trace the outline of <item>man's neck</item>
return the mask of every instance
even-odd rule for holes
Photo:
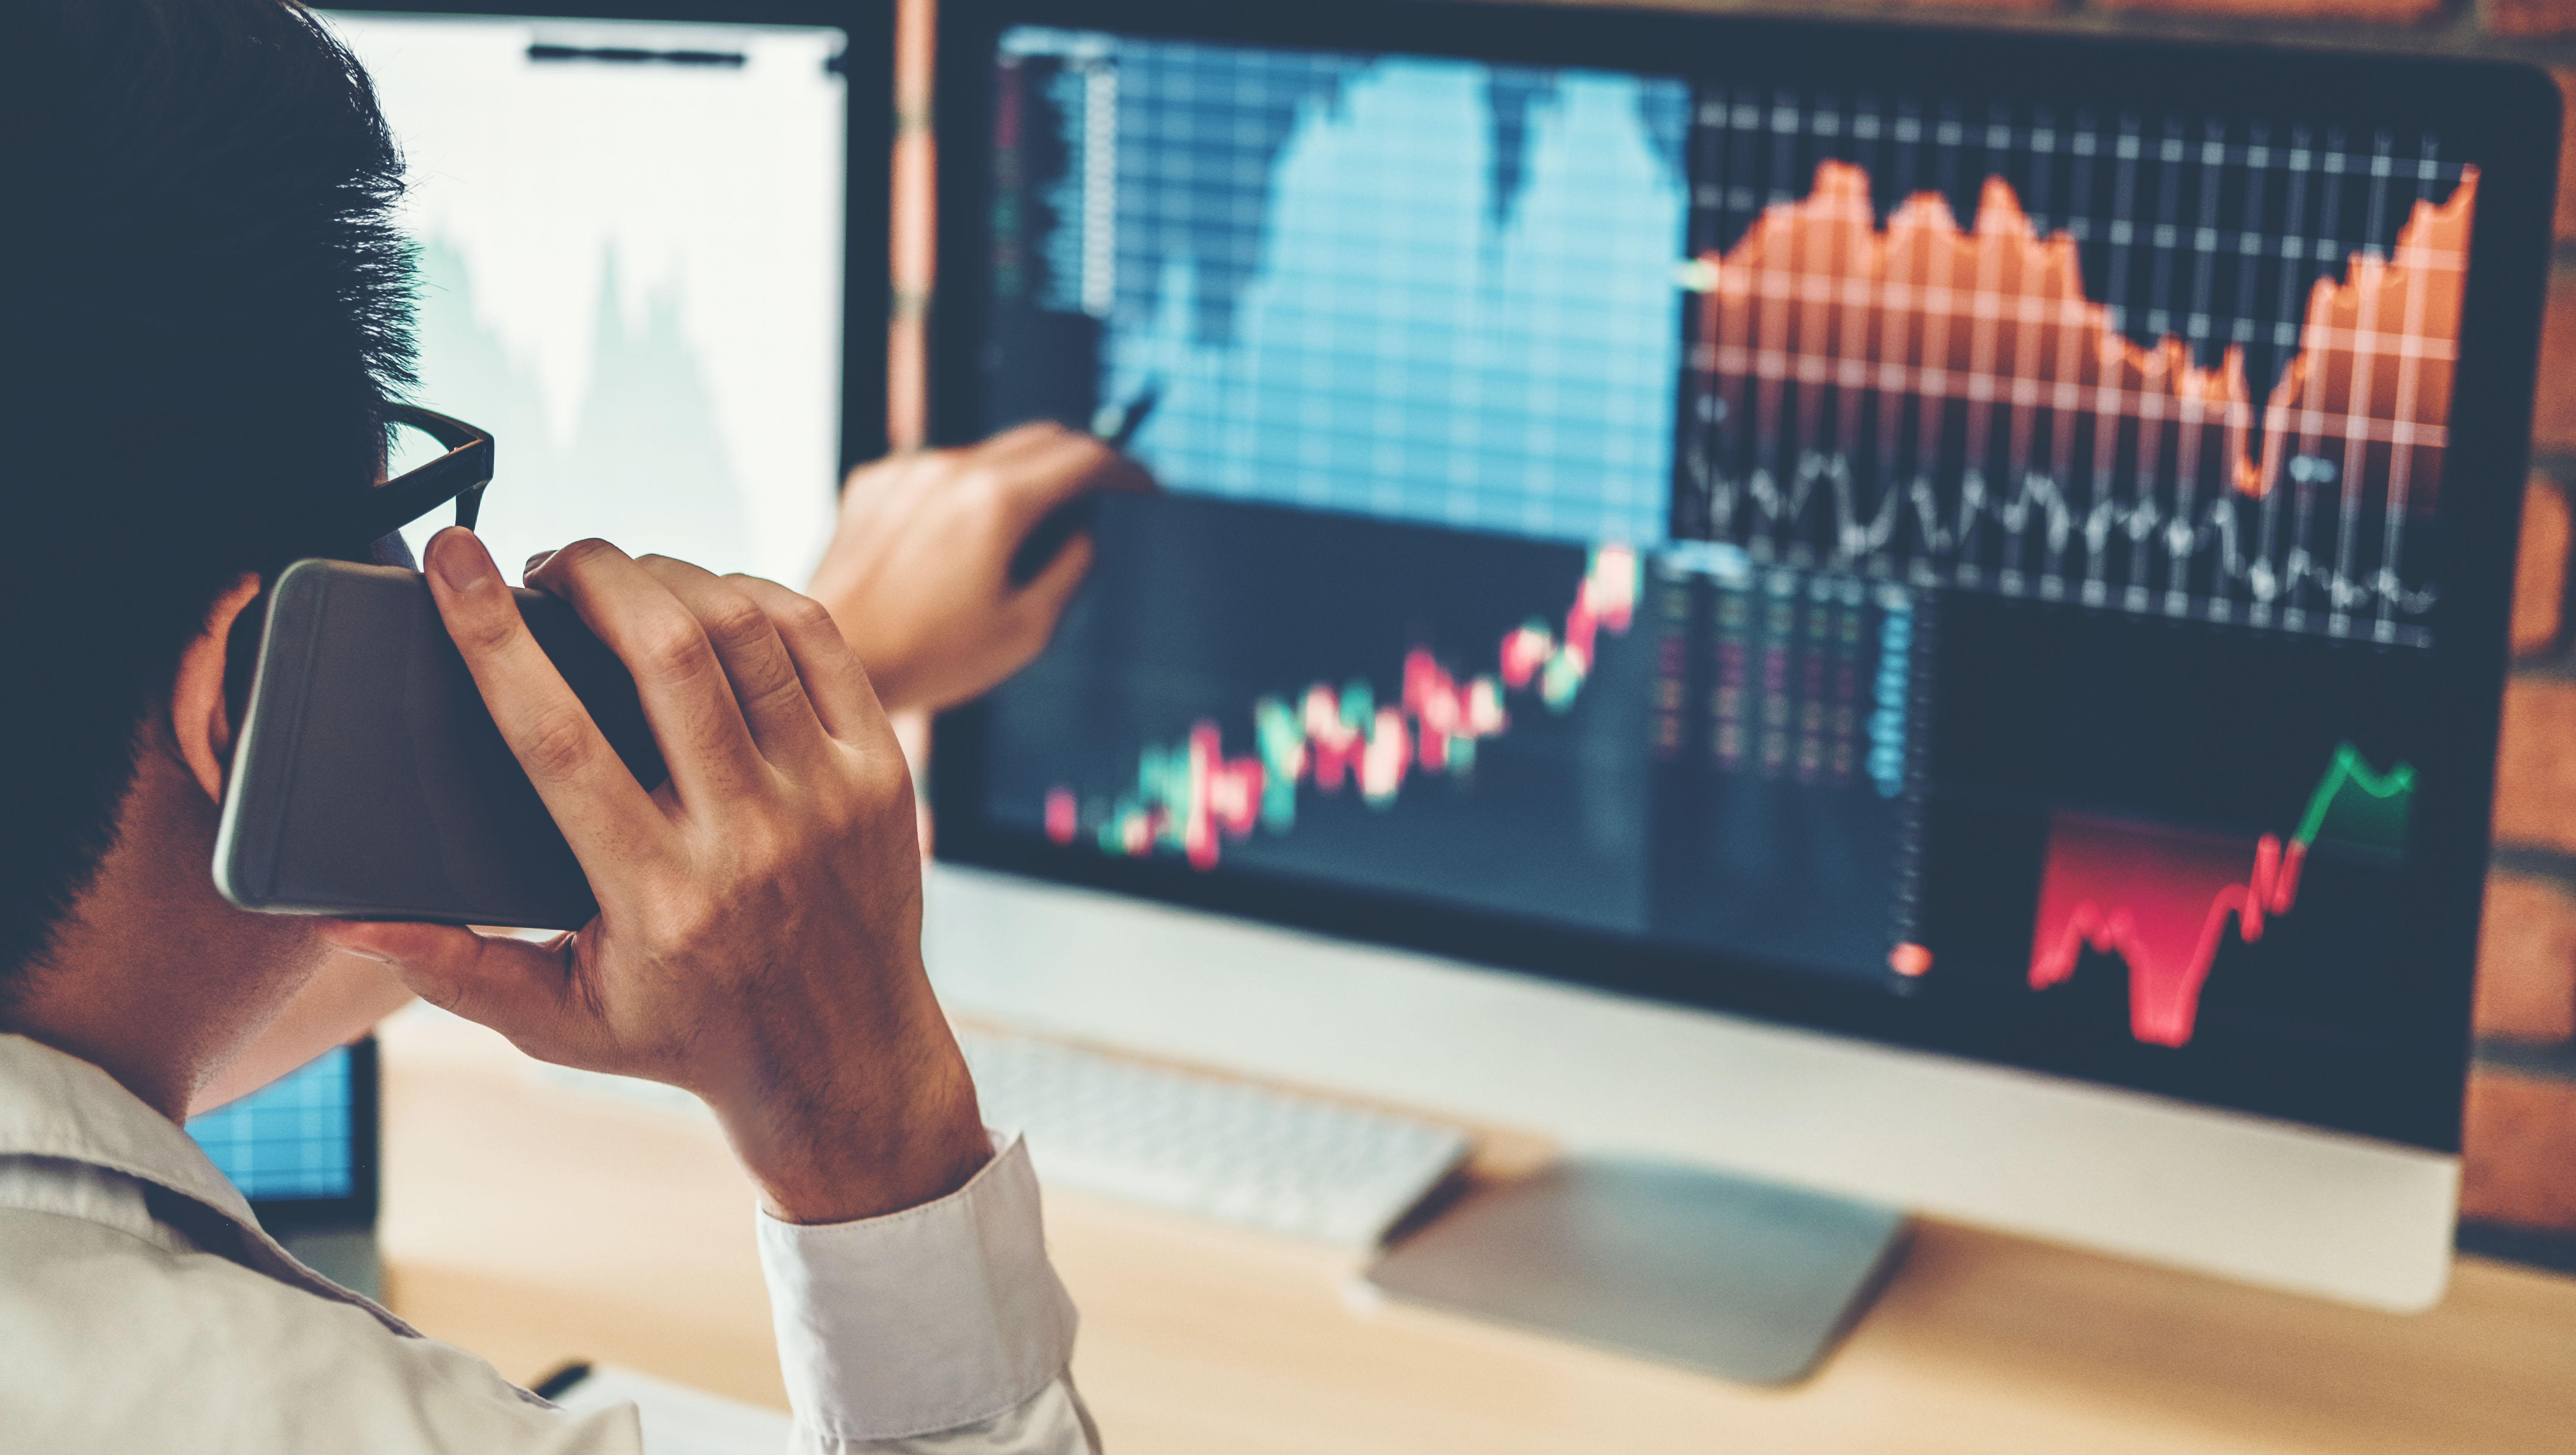
[[[320,950],[301,920],[245,914],[218,898],[209,875],[216,811],[182,766],[147,745],[120,813],[116,841],[0,1024],[99,1066],[142,1100],[176,1121],[183,1120],[195,1090],[272,1018],[318,962]]]

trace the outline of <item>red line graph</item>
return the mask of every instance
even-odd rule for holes
[[[2118,955],[2128,968],[2132,1034],[2140,1042],[2179,1048],[2194,1035],[2200,998],[2232,918],[2242,943],[2261,941],[2268,921],[2294,909],[2311,844],[2322,837],[2344,846],[2389,855],[2402,854],[2415,774],[2406,763],[2377,773],[2352,743],[2340,745],[2288,839],[2265,833],[2249,848],[2241,838],[2059,812],[2052,816],[2029,982],[2038,991],[2071,979],[2084,950]]]
[[[2205,368],[2177,336],[2142,345],[2122,335],[2111,309],[2086,296],[2076,241],[2064,232],[2040,235],[2008,182],[1989,176],[1968,227],[1937,192],[1911,196],[1878,225],[1866,171],[1827,160],[1805,198],[1768,207],[1727,251],[1702,254],[1685,272],[1702,295],[1693,365],[1703,382],[1706,435],[1686,458],[1714,534],[1726,539],[1790,528],[1831,501],[1830,552],[1842,564],[1888,551],[1958,558],[1981,528],[2044,542],[2045,554],[2011,553],[2041,575],[2085,574],[2114,539],[2154,545],[2172,562],[2170,579],[2155,582],[2163,609],[2180,605],[2193,555],[2217,544],[2221,575],[2265,606],[2314,586],[2338,614],[2374,601],[2416,611],[2430,603],[2395,574],[2402,519],[2431,505],[2439,484],[2478,171],[2465,167],[2447,200],[2414,202],[2385,257],[2365,249],[2308,291],[2298,348],[2258,405],[2239,345]],[[2299,486],[2296,520],[2250,523],[2234,506],[2271,502],[2286,481]],[[1932,461],[1965,460],[1963,477],[1935,491]],[[2311,496],[2318,497],[2331,540],[2307,538]],[[2359,529],[2365,494],[2382,518]]]
[[[2029,984],[2042,990],[2072,977],[2083,949],[2120,955],[2130,975],[2132,1033],[2138,1041],[2172,1047],[2186,1044],[2193,1034],[2200,994],[2232,918],[2244,943],[2260,941],[2267,920],[2294,908],[2307,845],[2263,834],[2254,845],[2251,869],[2242,839],[2059,813],[2052,818]]]

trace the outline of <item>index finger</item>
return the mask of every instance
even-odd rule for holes
[[[975,462],[993,473],[1005,517],[1014,527],[1024,528],[1076,496],[1106,490],[1145,494],[1156,487],[1141,465],[1094,436],[1066,431],[1052,431],[1023,439],[1006,436],[987,447],[993,457]]]
[[[670,832],[664,816],[606,740],[580,701],[528,630],[507,587],[483,545],[470,531],[450,526],[428,542],[426,574],[442,618],[502,736],[587,874],[614,859],[629,859]]]

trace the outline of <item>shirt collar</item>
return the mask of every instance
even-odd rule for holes
[[[249,1204],[187,1133],[93,1064],[18,1034],[0,1034],[0,1154],[54,1157],[114,1170],[201,1202],[235,1222],[257,1226]]]
[[[190,1136],[95,1065],[20,1035],[0,1033],[0,1158],[41,1156],[104,1169],[200,1205],[240,1232],[238,1262],[288,1283],[366,1308],[401,1334],[410,1328],[368,1300],[341,1288],[297,1262],[260,1227],[247,1201]]]

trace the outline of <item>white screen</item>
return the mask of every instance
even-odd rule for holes
[[[403,224],[421,247],[419,403],[492,431],[498,456],[480,531],[513,579],[526,556],[586,536],[802,586],[826,540],[838,473],[846,114],[841,32],[831,29],[338,14],[328,17],[373,77],[409,171]],[[443,510],[409,532],[415,546],[449,517]],[[531,49],[587,52],[573,58],[539,59]]]

